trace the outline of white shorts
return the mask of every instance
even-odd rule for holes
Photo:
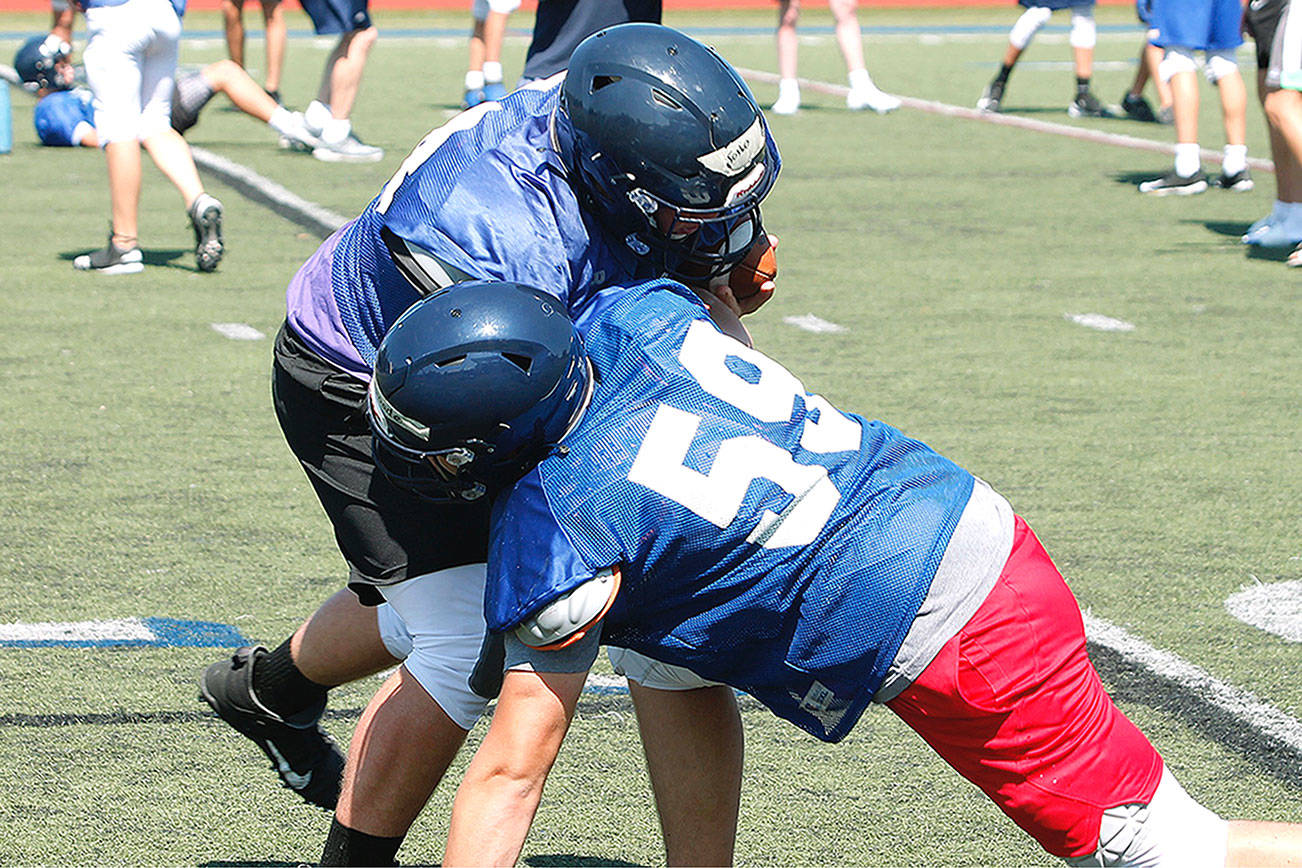
[[[521,6],[521,0],[474,0],[472,8],[472,17],[479,22],[486,19],[490,11],[502,14],[510,14]]]
[[[84,12],[90,39],[82,55],[88,80],[95,97],[95,124],[101,146],[113,142],[145,139],[170,127],[171,100],[177,63],[181,24],[170,0],[129,0],[119,6],[94,6]]]
[[[482,563],[447,569],[378,588],[388,603],[377,608],[377,621],[383,642],[391,654],[403,660],[405,668],[458,726],[470,730],[484,711],[489,701],[470,686],[486,646],[487,628],[483,613],[483,598],[487,566]],[[636,652],[612,647],[606,650],[616,672],[648,688],[675,691],[689,690],[716,685],[685,669],[656,661]]]

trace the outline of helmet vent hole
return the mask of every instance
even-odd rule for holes
[[[532,360],[529,356],[525,355],[508,353],[503,353],[503,357],[508,361],[515,365],[527,375],[530,371]]]
[[[436,367],[441,368],[451,367],[462,364],[466,359],[465,354],[451,357],[436,362]]]
[[[610,75],[597,75],[592,79],[590,92],[594,93],[604,88],[617,83],[622,80],[622,76]]]
[[[653,98],[656,103],[676,110],[682,110],[681,104],[676,101],[663,91],[652,88],[652,94]]]

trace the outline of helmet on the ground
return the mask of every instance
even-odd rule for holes
[[[71,47],[68,43],[53,36],[38,36],[29,37],[19,49],[15,57],[14,66],[26,89],[33,91],[44,89],[53,91],[69,89],[72,85],[70,77],[59,74],[57,67],[59,61],[67,59],[71,52]]]
[[[759,206],[774,184],[780,168],[780,156],[758,104],[736,71],[714,50],[673,29],[657,24],[629,23],[602,30],[585,39],[574,51],[561,91],[559,112],[569,123],[557,125],[563,146],[579,196],[604,224],[640,254],[660,253],[664,272],[691,279],[726,273],[762,234]]]
[[[474,281],[454,285],[416,303],[397,320],[379,344],[366,412],[372,429],[373,456],[379,469],[393,482],[425,498],[440,501],[473,500],[512,482],[544,457],[577,422],[591,397],[592,375],[581,341],[561,301],[540,290],[509,281]]]

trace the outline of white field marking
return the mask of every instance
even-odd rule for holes
[[[155,632],[143,623],[139,617],[124,619],[98,620],[76,622],[15,623],[0,625],[0,642],[71,641],[104,642],[139,641],[153,641],[156,637]]]
[[[345,223],[347,218],[321,206],[304,199],[286,188],[248,168],[200,147],[190,146],[196,165],[215,176],[251,200],[267,206],[272,210],[324,239]]]
[[[265,335],[257,329],[249,325],[241,323],[212,323],[212,328],[223,336],[233,340],[243,340],[250,341],[264,339]]]
[[[1249,729],[1271,737],[1302,754],[1302,722],[1262,702],[1249,692],[1234,687],[1218,679],[1206,671],[1170,652],[1157,649],[1119,627],[1083,612],[1086,634],[1089,641],[1110,649],[1128,662],[1175,682],[1240,721]]]
[[[1259,583],[1244,588],[1227,599],[1225,605],[1227,610],[1239,620],[1291,642],[1302,642],[1302,581],[1296,580],[1265,584]]]
[[[813,314],[807,314],[802,316],[787,316],[782,319],[785,323],[810,332],[819,333],[837,333],[847,331],[846,327],[824,320]]]
[[[1016,115],[984,112],[974,109],[906,96],[898,95],[904,107],[934,114],[1007,126],[1097,143],[1174,155],[1174,144],[1159,142],[1132,136],[1103,132],[1091,129],[1027,118]],[[844,98],[849,90],[847,86],[800,78],[800,88]],[[739,67],[738,71],[744,78],[764,83],[776,84],[780,77],[775,73]],[[1248,158],[1248,166],[1255,170],[1274,173],[1274,166],[1271,161],[1258,158]],[[1222,152],[1203,147],[1200,157],[1206,162],[1218,164],[1222,161]]]
[[[1075,314],[1064,314],[1065,318],[1080,325],[1090,328],[1103,331],[1133,331],[1136,327],[1132,323],[1097,313]]]

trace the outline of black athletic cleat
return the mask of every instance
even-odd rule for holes
[[[1254,183],[1247,167],[1232,175],[1222,172],[1216,180],[1216,186],[1220,189],[1239,192],[1246,192],[1253,189]]]
[[[144,268],[142,254],[138,246],[127,248],[119,248],[113,242],[113,232],[111,228],[106,248],[84,255],[77,256],[73,261],[74,269],[85,271],[91,271],[104,274],[128,274],[141,272]]]
[[[334,810],[338,799],[345,757],[335,741],[318,723],[324,708],[324,700],[311,718],[298,725],[292,725],[263,706],[252,692],[252,673],[258,659],[269,653],[263,646],[246,646],[236,650],[231,658],[209,666],[202,677],[200,697],[228,724],[258,745],[271,762],[283,784],[308,802],[328,810]]]
[[[1083,117],[1092,118],[1112,118],[1116,115],[1110,108],[1102,104],[1089,90],[1081,94],[1078,94],[1068,108],[1069,116],[1075,118]]]
[[[1188,195],[1199,194],[1207,190],[1208,186],[1206,175],[1200,170],[1186,177],[1173,172],[1159,178],[1141,183],[1138,189],[1142,193],[1158,196],[1175,195]]]
[[[1141,122],[1156,123],[1158,119],[1150,104],[1142,95],[1127,93],[1123,98],[1121,105],[1123,111],[1129,119]]]
[[[1000,111],[1005,87],[1003,82],[994,79],[985,89],[976,104],[976,108],[981,111],[996,113]]]
[[[202,193],[193,201],[188,213],[194,232],[196,244],[195,251],[196,265],[200,271],[209,272],[215,270],[223,255],[224,249],[221,226],[223,213],[222,205],[217,199],[206,193]]]

